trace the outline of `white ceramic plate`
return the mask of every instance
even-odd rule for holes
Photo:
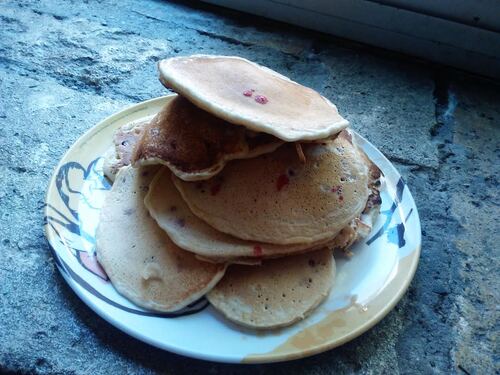
[[[132,304],[116,292],[96,260],[94,235],[102,202],[110,186],[102,172],[102,155],[110,147],[114,130],[126,123],[154,115],[173,96],[167,96],[137,104],[106,119],[84,134],[66,153],[55,170],[46,196],[45,223],[46,233],[54,259],[65,280],[86,304],[107,321],[130,335],[157,347],[187,356],[215,361],[257,363],[281,361],[305,357],[336,347],[358,336],[376,324],[393,308],[406,290],[417,268],[421,242],[420,222],[416,206],[408,188],[395,168],[371,143],[355,133],[357,141],[385,175],[381,193],[382,199],[381,213],[370,236],[352,249],[354,255],[350,259],[337,257],[337,273],[335,285],[328,299],[308,318],[288,328],[266,332],[257,332],[241,328],[225,320],[202,299],[178,314],[162,315],[146,311]]]

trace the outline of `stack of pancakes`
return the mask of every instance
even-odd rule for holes
[[[371,221],[380,207],[380,172],[354,142],[345,119],[340,116],[335,106],[319,94],[271,70],[244,59],[235,57],[197,55],[167,59],[159,63],[160,81],[177,93],[151,121],[129,124],[117,130],[114,136],[114,145],[105,158],[104,171],[114,184],[104,203],[96,236],[98,258],[117,290],[137,305],[160,312],[171,312],[182,308],[204,295],[215,308],[231,321],[251,328],[273,328],[289,325],[303,318],[325,299],[334,284],[335,266],[332,250],[347,250],[356,240],[370,233]]]

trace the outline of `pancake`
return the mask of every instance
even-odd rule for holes
[[[271,134],[285,141],[310,140],[322,139],[337,133],[348,126],[348,121],[340,116],[335,105],[315,91],[299,84],[276,72],[240,57],[228,56],[195,55],[186,57],[175,57],[160,61],[158,65],[161,83],[184,96],[197,106],[215,116],[237,125],[242,125],[253,131]]]
[[[97,257],[118,292],[139,306],[156,311],[167,312],[179,310],[203,296],[222,278],[226,265],[203,262],[199,260],[192,254],[181,249],[175,245],[149,215],[142,201],[157,167],[145,167],[136,169],[129,166],[120,169],[111,190],[108,194],[101,210],[99,223],[96,234]]]
[[[154,164],[162,164],[167,166],[175,175],[184,180],[191,181],[207,179],[217,174],[229,160],[249,158],[273,151],[284,142],[271,135],[252,132],[241,126],[235,126],[200,109],[181,96],[176,96],[168,102],[147,126],[133,153],[132,162],[134,166]]]
[[[306,249],[306,245],[277,245],[261,243],[263,249],[286,249],[286,247],[292,248],[293,251],[282,252],[278,251],[272,252],[268,251],[262,256],[255,255],[234,257],[228,256],[211,256],[195,255],[198,259],[210,262],[217,263],[256,265],[261,264],[263,260],[277,258],[290,255],[301,254],[316,250],[320,248],[327,248],[335,252],[341,252],[350,256],[352,255],[350,249],[355,243],[368,236],[373,228],[373,224],[379,212],[378,208],[373,207],[368,214],[364,214],[359,218],[354,219],[336,235],[334,239],[327,242],[321,245],[310,245]],[[304,250],[299,248],[304,246]]]
[[[145,126],[149,123],[150,119],[147,120],[143,121],[132,122],[121,127],[116,130],[113,136],[113,145],[107,151],[104,156],[103,171],[105,175],[113,182],[119,169],[130,164],[133,151],[144,130]]]
[[[219,231],[247,240],[279,244],[306,244],[334,238],[344,227],[361,214],[365,207],[370,192],[368,188],[369,178],[369,167],[353,144],[349,133],[345,130],[334,139],[319,143],[302,144],[306,158],[306,163],[301,163],[297,156],[294,145],[288,143],[272,153],[251,159],[234,161],[228,164],[218,176],[206,181],[195,183],[186,182],[173,177],[175,185],[193,213]]]
[[[310,244],[280,245],[258,242],[246,241],[224,233],[215,229],[193,214],[173,184],[170,172],[167,168],[162,168],[154,178],[144,202],[151,215],[162,229],[164,229],[172,241],[182,248],[192,252],[209,261],[218,262],[246,263],[263,258],[276,257],[324,247],[333,240],[329,239],[316,243]]]
[[[207,294],[208,301],[228,319],[236,323],[250,328],[263,329],[277,328],[293,324],[307,316],[327,297],[335,279],[335,263],[331,251],[326,249],[305,254],[264,261],[262,265],[253,267],[238,265],[232,265],[228,267],[226,274],[213,290]]]

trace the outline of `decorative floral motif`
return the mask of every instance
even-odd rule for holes
[[[84,268],[104,281],[109,280],[103,269],[97,261],[95,254],[95,226],[89,227],[82,222],[79,211],[81,206],[86,210],[95,211],[94,218],[98,213],[105,191],[110,190],[110,184],[97,168],[99,158],[91,162],[87,168],[76,162],[68,162],[59,169],[56,176],[56,187],[62,204],[61,210],[48,203],[47,207],[46,225],[50,226],[57,235],[59,241],[78,261]]]

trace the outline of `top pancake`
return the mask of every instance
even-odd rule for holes
[[[359,216],[365,207],[369,193],[369,168],[347,131],[343,131],[335,139],[319,143],[303,144],[306,160],[306,164],[300,163],[293,144],[286,144],[274,152],[252,159],[233,161],[216,177],[200,183],[190,183],[174,178],[175,185],[193,213],[218,230],[242,239],[279,244],[304,244],[333,238],[353,219]]]
[[[242,58],[229,56],[194,55],[187,57],[177,57],[159,61],[160,80],[167,87],[186,97],[197,106],[220,118],[235,124],[242,125],[251,130],[271,134],[285,141],[310,140],[322,139],[337,133],[348,126],[348,122],[340,116],[335,105],[315,91],[299,84],[274,71]]]
[[[134,150],[131,163],[135,166],[141,165],[160,164],[167,165],[173,173],[180,178],[187,181],[193,181],[207,179],[218,173],[224,166],[228,160],[254,157],[267,152],[272,152],[284,142],[268,134],[254,133],[241,126],[235,126],[197,107],[181,96],[174,96],[151,121],[146,127]]]

